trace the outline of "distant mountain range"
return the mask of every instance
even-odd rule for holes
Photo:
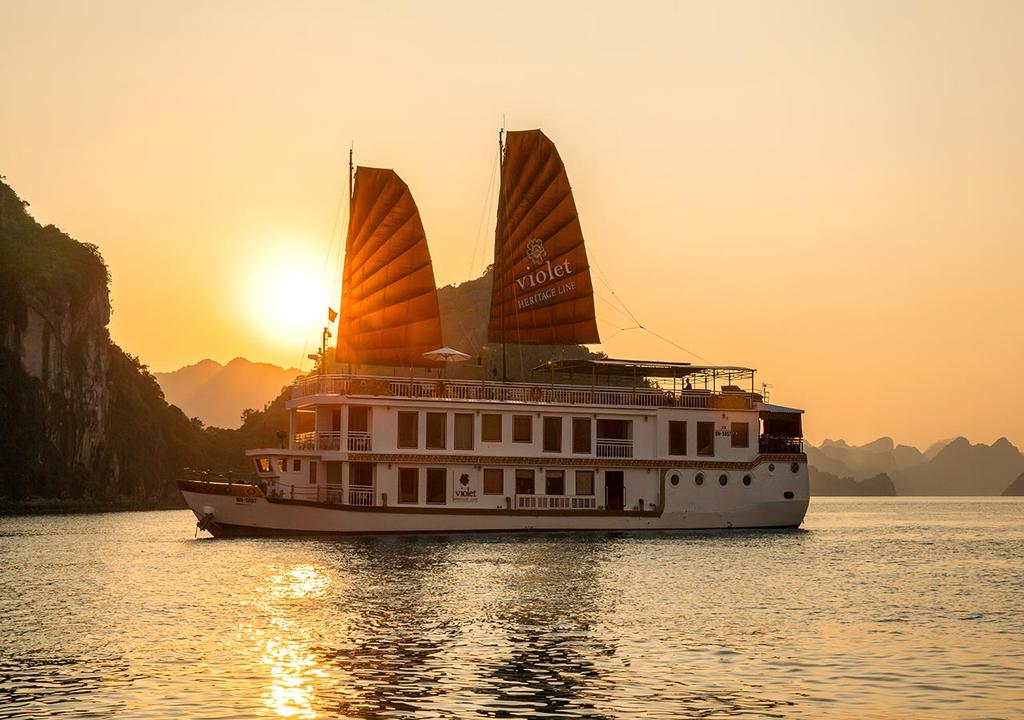
[[[887,495],[890,483],[896,495],[1000,495],[1009,489],[1015,478],[1024,473],[1024,455],[1004,436],[991,445],[973,444],[963,437],[940,441],[923,452],[911,446],[895,444],[891,438],[884,437],[862,446],[852,446],[841,440],[826,440],[818,447],[807,445],[806,450],[811,471],[812,493],[822,495],[858,494]],[[884,475],[889,484],[879,478]]]
[[[242,413],[247,409],[260,409],[279,395],[283,387],[290,383],[303,372],[296,368],[285,369],[269,363],[256,363],[240,357],[224,365],[209,358],[170,372],[153,372],[168,402],[179,407],[190,417],[197,417],[206,425],[227,428],[238,428],[242,423]]]
[[[1024,496],[1024,473],[1022,473],[1012,484],[1003,491],[1002,496]]]

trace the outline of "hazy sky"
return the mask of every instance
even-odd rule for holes
[[[498,127],[541,128],[556,142],[569,170],[592,260],[642,323],[713,362],[756,366],[778,402],[805,407],[807,436],[867,441],[883,434],[918,446],[956,433],[987,443],[1003,435],[1024,446],[1024,2],[445,3],[55,2],[0,0],[0,171],[39,218],[100,247],[113,273],[113,338],[157,371],[211,357],[225,362],[236,355],[295,366],[314,342],[322,305],[337,304],[337,236],[330,238],[343,189],[350,141],[359,163],[396,168],[414,191],[427,230],[439,285],[477,276],[492,253],[495,191],[487,193],[495,162]],[[639,330],[612,305],[609,288],[599,282],[598,315],[612,356],[693,360],[692,356]]]

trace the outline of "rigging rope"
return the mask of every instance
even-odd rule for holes
[[[470,264],[468,276],[471,278],[478,274],[473,271],[477,267],[476,262],[477,251],[480,250],[480,271],[482,271],[486,254],[486,244],[483,243],[483,230],[485,221],[490,207],[500,159],[500,151],[496,151],[495,155],[481,213],[476,239],[470,260]]]
[[[330,260],[335,247],[335,240],[341,220],[343,214],[347,216],[348,206],[347,199],[348,176],[346,180],[340,195],[328,241],[327,247],[321,274],[321,280],[326,279]],[[340,284],[342,269],[341,244],[339,236],[338,241],[338,255],[334,270],[332,274],[330,290],[338,288]],[[301,357],[299,363],[299,367],[307,358],[308,345],[312,328],[307,328]]]
[[[595,254],[591,251],[590,256],[592,264],[597,270],[600,278],[611,294],[619,304],[623,313],[636,323],[635,328],[620,328],[618,332],[606,339],[609,340],[625,330],[640,329],[707,364],[712,364],[709,360],[645,326],[627,306],[615,291],[603,270],[598,262]],[[612,324],[602,318],[596,318],[610,324]],[[618,309],[613,304],[612,309]],[[601,297],[611,304],[607,299]]]

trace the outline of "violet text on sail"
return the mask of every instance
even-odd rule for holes
[[[524,290],[538,288],[560,279],[567,278],[573,271],[570,261],[567,259],[560,263],[554,264],[548,259],[542,267],[533,268],[527,265],[527,270],[534,270],[515,280],[519,290]],[[521,310],[526,308],[549,300],[561,294],[575,290],[576,286],[575,280],[569,280],[555,287],[546,288],[532,295],[517,300],[517,309]],[[538,237],[528,242],[527,251],[531,259],[539,266],[546,254],[543,245],[543,240]]]

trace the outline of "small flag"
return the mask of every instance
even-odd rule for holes
[[[336,319],[338,313],[330,307],[328,309],[328,319],[329,323],[333,323]]]

